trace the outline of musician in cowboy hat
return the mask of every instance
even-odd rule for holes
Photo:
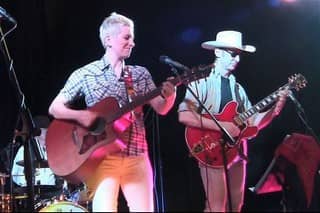
[[[218,113],[225,114],[224,108],[231,101],[238,102],[237,112],[241,113],[251,108],[251,103],[244,88],[237,82],[235,77],[232,73],[240,61],[241,54],[246,53],[254,53],[257,49],[252,45],[244,45],[241,31],[226,30],[217,33],[215,40],[203,42],[201,47],[208,50],[215,52],[215,58],[214,67],[209,77],[190,84],[190,88],[196,95],[208,111],[213,115]],[[218,165],[212,163],[217,159],[222,159],[221,151],[213,152],[215,148],[212,149],[206,153],[206,149],[202,150],[205,157],[201,159],[200,155],[194,155],[198,161],[206,198],[205,211],[216,212],[235,211],[240,212],[243,204],[246,167],[246,160],[247,148],[246,139],[242,139],[232,151],[236,151],[235,157],[228,158],[227,167],[228,167],[229,187],[227,187],[226,176],[223,163]],[[192,94],[187,90],[184,99],[179,106],[178,110],[179,116],[179,122],[183,123],[188,128],[202,129],[211,132],[221,132],[220,127],[211,118],[202,116],[207,113],[200,105]],[[272,108],[264,112],[257,113],[244,122],[248,125],[256,126],[258,131],[271,122],[273,118],[279,114],[285,103],[288,90],[279,92],[279,96]],[[236,139],[242,131],[239,125],[235,124],[232,119],[228,120],[219,120],[219,123],[229,135]],[[220,140],[212,140],[205,145],[213,147],[221,148]],[[227,195],[230,188],[230,201]],[[216,153],[215,157],[212,153]],[[186,139],[188,143],[188,137]]]

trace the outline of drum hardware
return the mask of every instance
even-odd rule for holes
[[[17,175],[17,177],[22,176],[26,176],[23,174],[13,174],[12,177],[16,177]],[[37,169],[34,173],[35,176],[39,176],[40,174],[40,173]]]
[[[15,195],[12,197],[17,200],[21,199],[25,199],[29,197],[28,196],[27,193],[23,193],[25,194]]]
[[[88,191],[86,185],[82,183],[83,184],[77,185],[72,185],[72,184],[67,186],[66,190],[64,192],[66,193],[64,193],[69,201],[71,201],[79,203],[86,203],[91,201],[91,199],[89,197]]]
[[[9,177],[9,176],[10,175],[6,174],[0,172],[0,178],[4,178]]]
[[[15,194],[12,196],[13,210],[15,212],[27,211],[28,205],[28,195],[27,193],[23,193],[21,194]],[[35,198],[34,201],[36,198],[35,196]]]
[[[9,194],[0,194],[0,212],[13,212],[12,209],[12,207],[14,211],[19,211],[26,208],[27,201],[28,195],[26,194],[16,195],[12,196]]]
[[[81,204],[82,203],[88,204],[91,200],[89,197],[87,189],[83,189],[85,190],[81,190],[79,193],[79,201],[77,201]]]
[[[54,203],[50,204],[49,205],[45,207],[40,209],[39,212],[88,212],[88,210],[81,206],[75,203],[67,201],[55,201]]]
[[[89,212],[86,208],[80,205],[76,202],[72,202],[68,200],[67,199],[64,193],[63,193],[58,197],[55,196],[50,199],[46,199],[42,200],[36,204],[35,203],[34,209],[35,211],[40,212]]]
[[[5,180],[8,176],[9,178],[9,175],[2,173],[0,173],[0,184],[1,188],[0,201],[0,212],[11,212],[11,199],[10,195],[3,193],[6,191],[4,190]]]
[[[34,161],[34,164],[35,168],[49,168],[48,161],[46,160],[42,160],[44,161]],[[24,166],[24,161],[22,160],[15,163],[20,166]]]
[[[89,211],[91,211],[92,207],[92,201],[89,197],[88,191],[86,185],[82,184],[83,185],[79,185],[74,188],[70,187],[72,189],[73,189],[70,193],[70,190],[67,197],[67,201],[68,201],[79,204],[79,205],[83,207]]]
[[[37,212],[42,209],[50,205],[60,202],[65,201],[63,194],[56,195],[49,198],[43,198],[43,195],[42,195],[35,193],[34,201],[35,201],[34,207],[34,211]],[[27,208],[25,201],[28,201],[23,199],[24,198],[28,197],[19,196],[15,196],[20,199],[15,199],[17,200],[15,203],[15,211],[21,211]]]
[[[61,193],[62,188],[61,187],[61,182],[59,179],[52,171],[49,167],[46,158],[45,146],[40,146],[40,141],[38,141],[39,147],[39,151],[42,151],[44,158],[40,160],[33,160],[34,168],[33,172],[34,180],[33,188],[35,201],[37,201],[40,199],[48,199]],[[26,178],[25,173],[24,148],[25,147],[21,146],[16,153],[13,164],[11,172],[13,182],[18,186],[13,188],[14,193],[19,194],[29,193],[29,186],[27,186]],[[33,202],[32,209],[35,204]]]
[[[56,196],[53,197],[49,199],[43,199],[36,203],[34,207],[34,211],[35,209],[38,213],[39,210],[44,208],[50,205],[58,202],[56,198]]]
[[[1,194],[0,197],[0,212],[12,212],[11,207],[11,198],[10,194]]]
[[[3,188],[5,184],[5,178],[9,177],[9,175],[5,174],[0,172],[0,179],[1,193],[4,193],[4,188]]]
[[[89,202],[86,197],[83,188],[77,187],[79,194],[75,202],[68,199],[67,192],[70,194],[70,187],[69,189],[66,181],[61,177],[55,175],[50,169],[46,160],[40,160],[43,162],[33,161],[35,165],[33,175],[35,177],[34,193],[33,201],[31,207],[31,211],[39,212],[54,211],[58,211],[89,212],[86,208]],[[27,193],[29,189],[26,183],[23,156],[23,150],[19,149],[16,153],[13,164],[16,165],[15,169],[11,169],[10,173],[13,180],[14,185],[12,185],[12,195],[3,193],[0,212],[22,212],[30,210],[30,198]],[[0,173],[0,177],[4,184],[4,179],[11,176]],[[66,186],[67,187],[63,188],[63,180]],[[42,185],[47,184],[49,185]]]

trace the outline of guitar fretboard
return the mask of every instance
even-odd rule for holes
[[[252,116],[258,112],[262,111],[264,109],[271,104],[275,102],[278,96],[277,96],[276,92],[275,92],[259,102],[251,108],[248,110],[238,115],[242,122],[244,122]]]
[[[248,118],[249,119],[252,116],[258,112],[260,112],[270,105],[271,104],[275,102],[278,97],[279,90],[280,91],[284,89],[296,89],[297,91],[302,88],[306,86],[307,82],[304,76],[300,74],[295,74],[295,75],[290,78],[289,77],[289,82],[281,87],[277,90],[262,100],[260,101],[248,110],[235,116],[234,121],[239,124],[239,123],[244,124]]]
[[[127,113],[144,104],[150,100],[160,95],[161,93],[162,87],[158,87],[153,90],[149,92],[142,96],[138,96],[134,97],[132,101],[120,108],[117,113],[114,114],[108,118],[107,119],[106,123],[111,123],[118,119],[123,115]],[[192,69],[188,72],[186,72],[173,79],[168,80],[175,86],[179,86],[183,83],[187,83],[203,78],[208,77],[210,73],[213,66],[213,64],[209,64],[208,66],[200,66],[196,69]]]
[[[281,87],[276,91],[271,94],[260,101],[252,107],[246,111],[237,115],[234,119],[238,119],[243,123],[252,116],[257,113],[260,112],[270,105],[274,103],[277,100],[278,96],[278,92],[283,89],[289,86],[288,84],[287,84],[282,87]]]
[[[144,104],[148,101],[160,95],[161,93],[161,87],[160,87],[150,91],[150,92],[143,96],[139,96],[135,97],[133,101],[125,105],[119,109],[117,113],[113,114],[108,120],[109,123],[113,122],[118,119],[123,115],[133,110],[139,106]]]

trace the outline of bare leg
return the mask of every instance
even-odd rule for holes
[[[92,210],[95,212],[116,212],[117,210],[118,197],[119,189],[119,183],[117,179],[111,178],[105,178],[98,186],[94,196],[92,205]]]
[[[232,211],[236,212],[240,212],[243,204],[244,194],[245,179],[246,169],[246,163],[242,161],[241,161],[239,162],[238,162],[233,165],[232,166],[229,171],[230,179],[231,198],[232,200]],[[227,204],[227,208],[228,210],[228,206]]]
[[[154,212],[153,185],[153,180],[152,169],[149,160],[148,156],[140,156],[133,159],[125,159],[130,161],[126,165],[125,173],[121,179],[121,187],[128,204],[130,212]]]
[[[226,200],[226,186],[225,181],[224,170],[219,168],[215,169],[201,165],[200,166],[200,170],[203,184],[205,192],[206,192],[206,206],[204,211],[207,212],[225,212]]]

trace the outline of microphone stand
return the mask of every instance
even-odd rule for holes
[[[0,25],[1,40],[0,49],[4,56],[6,65],[8,69],[8,74],[11,81],[17,93],[16,94],[18,101],[20,105],[15,129],[16,127],[17,129],[18,123],[22,122],[22,128],[25,129],[26,134],[22,138],[24,139],[23,143],[24,147],[24,168],[25,176],[27,184],[28,199],[27,206],[27,212],[34,212],[34,184],[35,180],[34,175],[34,166],[31,153],[32,148],[31,144],[35,127],[31,114],[28,108],[25,103],[25,97],[20,88],[20,86],[15,73],[13,65],[13,61],[10,56],[5,39],[5,36],[15,29],[17,25],[16,22],[14,26],[4,35],[2,29]],[[12,183],[10,183],[10,193],[12,199],[13,192],[12,187]],[[12,166],[14,165],[10,165],[10,173],[11,175]],[[14,139],[11,141],[15,141],[16,135],[13,135]],[[10,160],[10,164],[14,161]],[[9,180],[12,181],[12,176]],[[11,208],[13,203],[11,202]]]
[[[320,145],[320,141],[319,139],[311,127],[308,123],[307,121],[307,117],[304,110],[302,106],[298,101],[298,100],[293,97],[292,98],[293,94],[289,94],[290,100],[294,103],[295,109],[300,119],[305,126],[309,132],[316,140],[319,145]]]
[[[232,144],[235,144],[235,139],[222,127],[218,121],[209,111],[203,104],[197,96],[190,88],[186,83],[183,83],[186,88],[192,95],[197,101],[202,109],[205,110],[205,111],[216,124],[220,129],[223,134],[223,140],[221,140],[221,148],[222,146],[221,152],[223,159],[223,164],[226,181],[227,195],[229,211],[232,211],[232,201],[230,189],[230,181],[229,172],[227,166],[227,159],[225,151],[226,141],[228,140],[232,142]],[[171,69],[171,70],[176,76],[180,78],[180,76],[177,70],[174,66],[170,65]]]

